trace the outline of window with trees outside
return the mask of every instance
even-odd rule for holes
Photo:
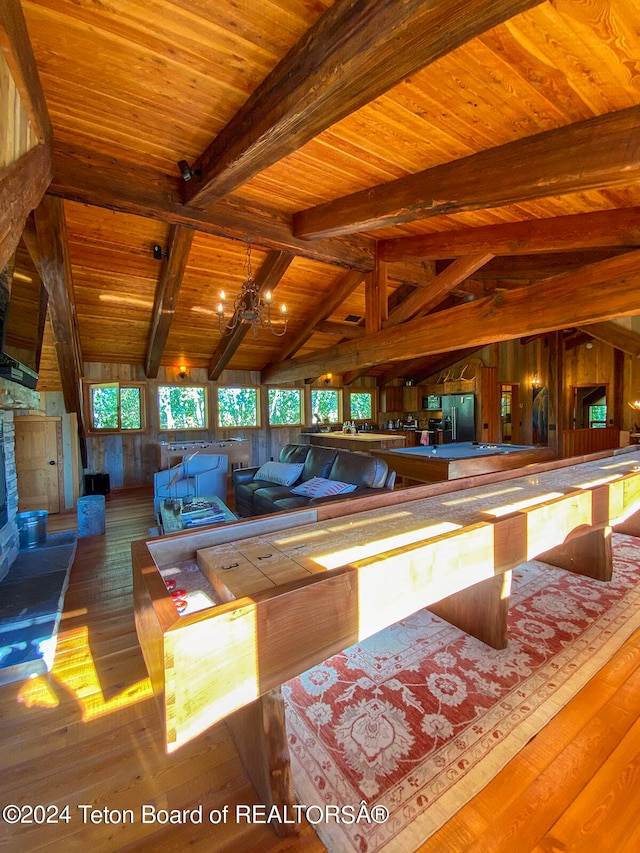
[[[259,427],[259,410],[258,389],[247,387],[219,387],[217,392],[218,396],[218,426],[222,428],[245,427]]]
[[[172,385],[158,387],[158,398],[159,430],[181,430],[204,429],[208,428],[208,401],[207,390],[205,386]]]
[[[373,393],[366,391],[354,391],[349,393],[349,417],[353,420],[368,420],[373,418]]]
[[[113,432],[128,431],[140,431],[146,428],[146,414],[144,402],[144,384],[126,385],[115,382],[109,383],[91,383],[87,385],[88,390],[87,399],[89,410],[89,421],[91,431],[109,431]]]
[[[319,415],[321,423],[334,423],[340,421],[339,396],[339,392],[335,389],[312,389],[311,404],[312,402],[312,413]]]
[[[303,413],[302,406],[303,398],[301,389],[293,388],[270,388],[268,392],[268,421],[270,426],[300,426],[303,422]]]

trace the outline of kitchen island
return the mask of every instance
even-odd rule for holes
[[[301,433],[301,439],[306,439],[310,444],[338,449],[369,452],[375,450],[399,449],[405,447],[407,438],[403,435],[369,432],[365,431],[354,435],[338,431],[336,432]]]

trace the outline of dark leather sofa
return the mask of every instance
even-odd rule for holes
[[[255,516],[312,506],[329,501],[352,498],[377,493],[382,489],[392,490],[395,482],[395,472],[389,470],[386,462],[367,453],[333,449],[319,446],[290,444],[283,446],[278,461],[289,463],[303,463],[304,467],[297,481],[290,486],[284,486],[253,478],[260,468],[243,468],[232,471],[235,499],[235,513],[242,517]],[[315,477],[354,484],[356,489],[350,492],[329,497],[311,498],[290,493],[292,488]]]

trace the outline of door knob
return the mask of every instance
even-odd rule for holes
[[[51,466],[55,466],[56,464],[57,463],[53,460],[50,460],[49,463]]]

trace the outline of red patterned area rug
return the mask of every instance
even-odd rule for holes
[[[310,811],[317,834],[331,853],[411,853],[489,782],[604,664],[640,624],[640,539],[614,534],[614,577],[611,583],[598,582],[533,561],[514,569],[510,610],[508,648],[497,652],[424,610],[331,658],[283,687],[294,781],[300,804],[321,806],[323,815],[331,814],[330,805],[342,809],[346,818],[314,820],[321,810]],[[355,815],[364,800],[369,814],[375,805],[386,806],[390,817],[382,823],[368,822],[364,810],[352,824],[346,806],[355,807]]]

